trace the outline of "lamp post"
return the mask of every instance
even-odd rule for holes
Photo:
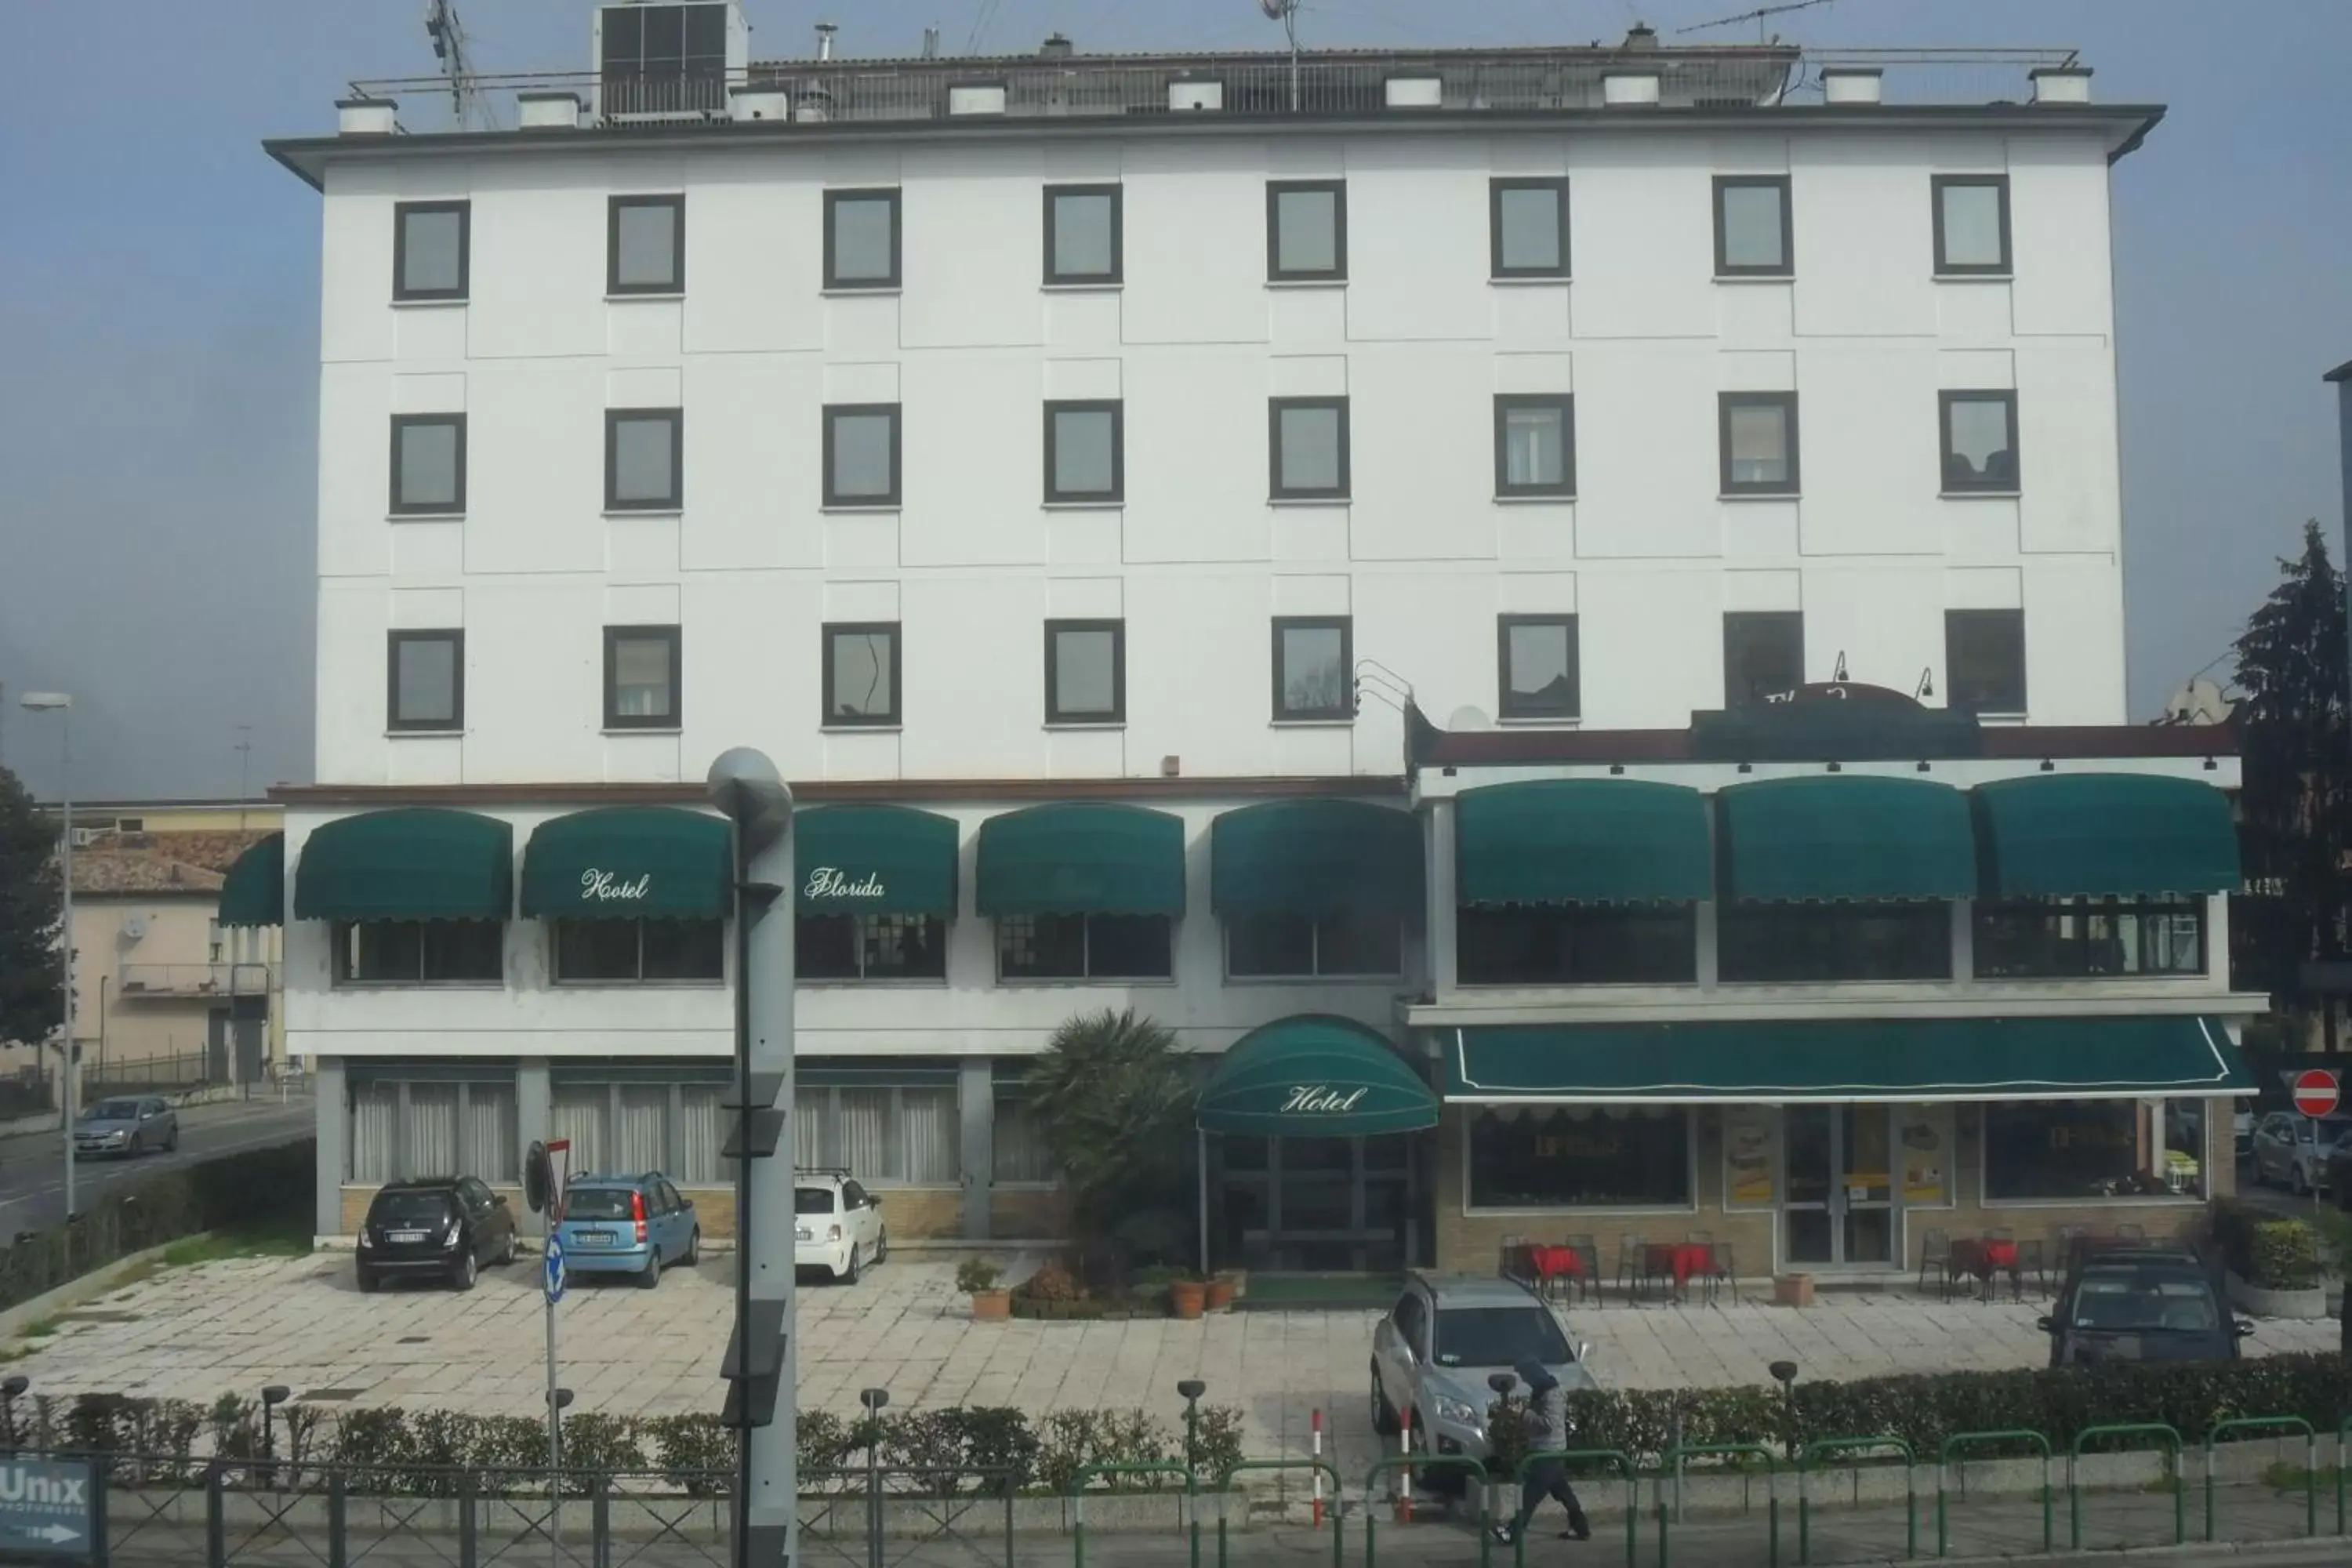
[[[62,692],[37,691],[25,694],[19,701],[27,711],[58,711],[61,726],[61,771],[59,785],[63,823],[60,839],[60,864],[62,887],[63,1031],[60,1075],[63,1086],[64,1203],[68,1221],[76,1214],[74,1130],[78,1080],[74,1035],[75,1015],[72,851],[72,820],[69,716],[72,698]]]
[[[1185,1464],[1189,1475],[1195,1469],[1198,1461],[1197,1409],[1199,1399],[1205,1394],[1206,1384],[1200,1379],[1186,1379],[1179,1382],[1176,1392],[1187,1402],[1184,1418],[1186,1432]]]
[[[264,1418],[263,1452],[270,1481],[273,1485],[277,1477],[274,1447],[274,1410],[291,1396],[291,1389],[286,1384],[271,1384],[260,1391]]]

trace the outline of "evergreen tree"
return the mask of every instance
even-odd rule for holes
[[[1129,1009],[1074,1016],[1058,1027],[1027,1075],[1031,1103],[1044,1142],[1061,1171],[1072,1203],[1075,1233],[1093,1272],[1118,1271],[1131,1262],[1181,1258],[1192,1251],[1193,1224],[1186,1209],[1192,1175],[1191,1127],[1196,1097],[1189,1062],[1169,1028]]]
[[[57,858],[57,823],[43,814],[13,772],[0,767],[0,1042],[35,1044],[47,1040],[62,1021],[63,1009],[58,947],[61,924],[61,887]]]

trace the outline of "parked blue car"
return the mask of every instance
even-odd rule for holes
[[[663,1268],[672,1265],[692,1266],[698,1257],[699,1231],[695,1207],[658,1172],[637,1175],[585,1174],[575,1178],[568,1184],[557,1235],[564,1250],[567,1272],[577,1274],[614,1273],[634,1276],[638,1286],[650,1289],[658,1283]]]

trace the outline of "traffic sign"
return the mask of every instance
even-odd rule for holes
[[[2325,1118],[2336,1110],[2340,1100],[2339,1080],[2334,1072],[2324,1069],[2308,1069],[2297,1075],[2293,1087],[2293,1101],[2297,1110],[2307,1118]]]
[[[91,1462],[79,1460],[0,1459],[0,1552],[80,1558],[90,1557],[95,1548],[95,1484]]]
[[[551,1307],[560,1301],[565,1294],[567,1279],[563,1249],[559,1238],[550,1234],[546,1240],[543,1271],[543,1289],[547,1302]]]

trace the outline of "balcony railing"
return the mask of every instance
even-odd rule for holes
[[[266,994],[271,988],[272,965],[260,963],[137,963],[122,965],[117,974],[116,995],[122,1000]]]

